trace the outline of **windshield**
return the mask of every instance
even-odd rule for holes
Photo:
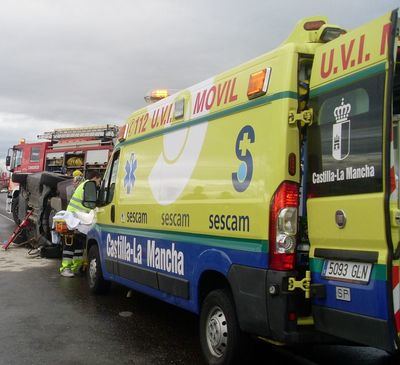
[[[22,162],[22,150],[18,149],[14,149],[13,152],[11,160],[11,169],[13,169],[16,167],[20,166]]]

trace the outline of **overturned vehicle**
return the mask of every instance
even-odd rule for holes
[[[46,247],[52,247],[52,232],[53,218],[57,211],[66,209],[74,190],[73,178],[72,177],[49,172],[40,172],[31,174],[12,174],[12,181],[19,184],[19,194],[13,199],[12,208],[14,219],[17,224],[21,223],[30,211],[29,222],[22,230],[16,243],[29,243],[33,248]]]

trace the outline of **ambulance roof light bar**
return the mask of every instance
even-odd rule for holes
[[[83,138],[87,137],[92,138],[100,138],[105,137],[112,138],[116,138],[118,134],[119,127],[116,125],[104,125],[106,126],[86,127],[74,128],[70,128],[56,129],[56,130],[37,135],[37,139],[57,140],[71,138]]]
[[[346,33],[345,30],[335,25],[329,24],[327,17],[321,16],[313,16],[300,20],[297,24],[292,32],[289,36],[282,44],[295,43],[325,43],[330,41],[336,38],[342,34]]]
[[[146,102],[150,104],[156,102],[169,96],[170,95],[170,91],[167,89],[154,89],[156,90],[152,90],[147,93],[144,98]]]

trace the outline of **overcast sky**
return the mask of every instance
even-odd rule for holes
[[[380,0],[244,0],[240,1],[228,0],[111,0],[0,0],[0,160],[3,160],[8,148],[24,137],[32,141],[38,133],[60,127],[114,123],[120,124],[135,110],[144,105],[144,95],[151,89],[159,87],[181,89],[203,80],[266,52],[279,45],[289,34],[298,20],[311,15],[327,15],[332,23],[351,29],[400,5],[400,1]]]

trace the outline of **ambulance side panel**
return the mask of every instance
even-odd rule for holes
[[[267,300],[268,239],[269,205],[273,193],[283,180],[299,181],[299,175],[290,176],[288,172],[288,157],[290,153],[299,154],[299,138],[297,128],[288,125],[288,110],[297,110],[297,57],[293,45],[287,45],[280,51],[264,56],[166,99],[132,115],[126,141],[117,146],[119,157],[115,189],[113,201],[100,209],[96,228],[89,235],[99,243],[103,271],[106,279],[115,281],[191,311],[198,313],[205,289],[211,289],[223,279],[233,290],[241,328],[264,335],[269,333],[268,315],[276,319],[276,334],[282,331],[287,309],[286,297],[270,303],[278,312],[268,313]],[[246,94],[250,74],[267,67],[271,73],[267,95],[249,101]],[[175,102],[184,99],[184,119],[174,120]],[[286,274],[271,275],[271,281],[280,283]],[[169,116],[169,122],[162,123]]]

